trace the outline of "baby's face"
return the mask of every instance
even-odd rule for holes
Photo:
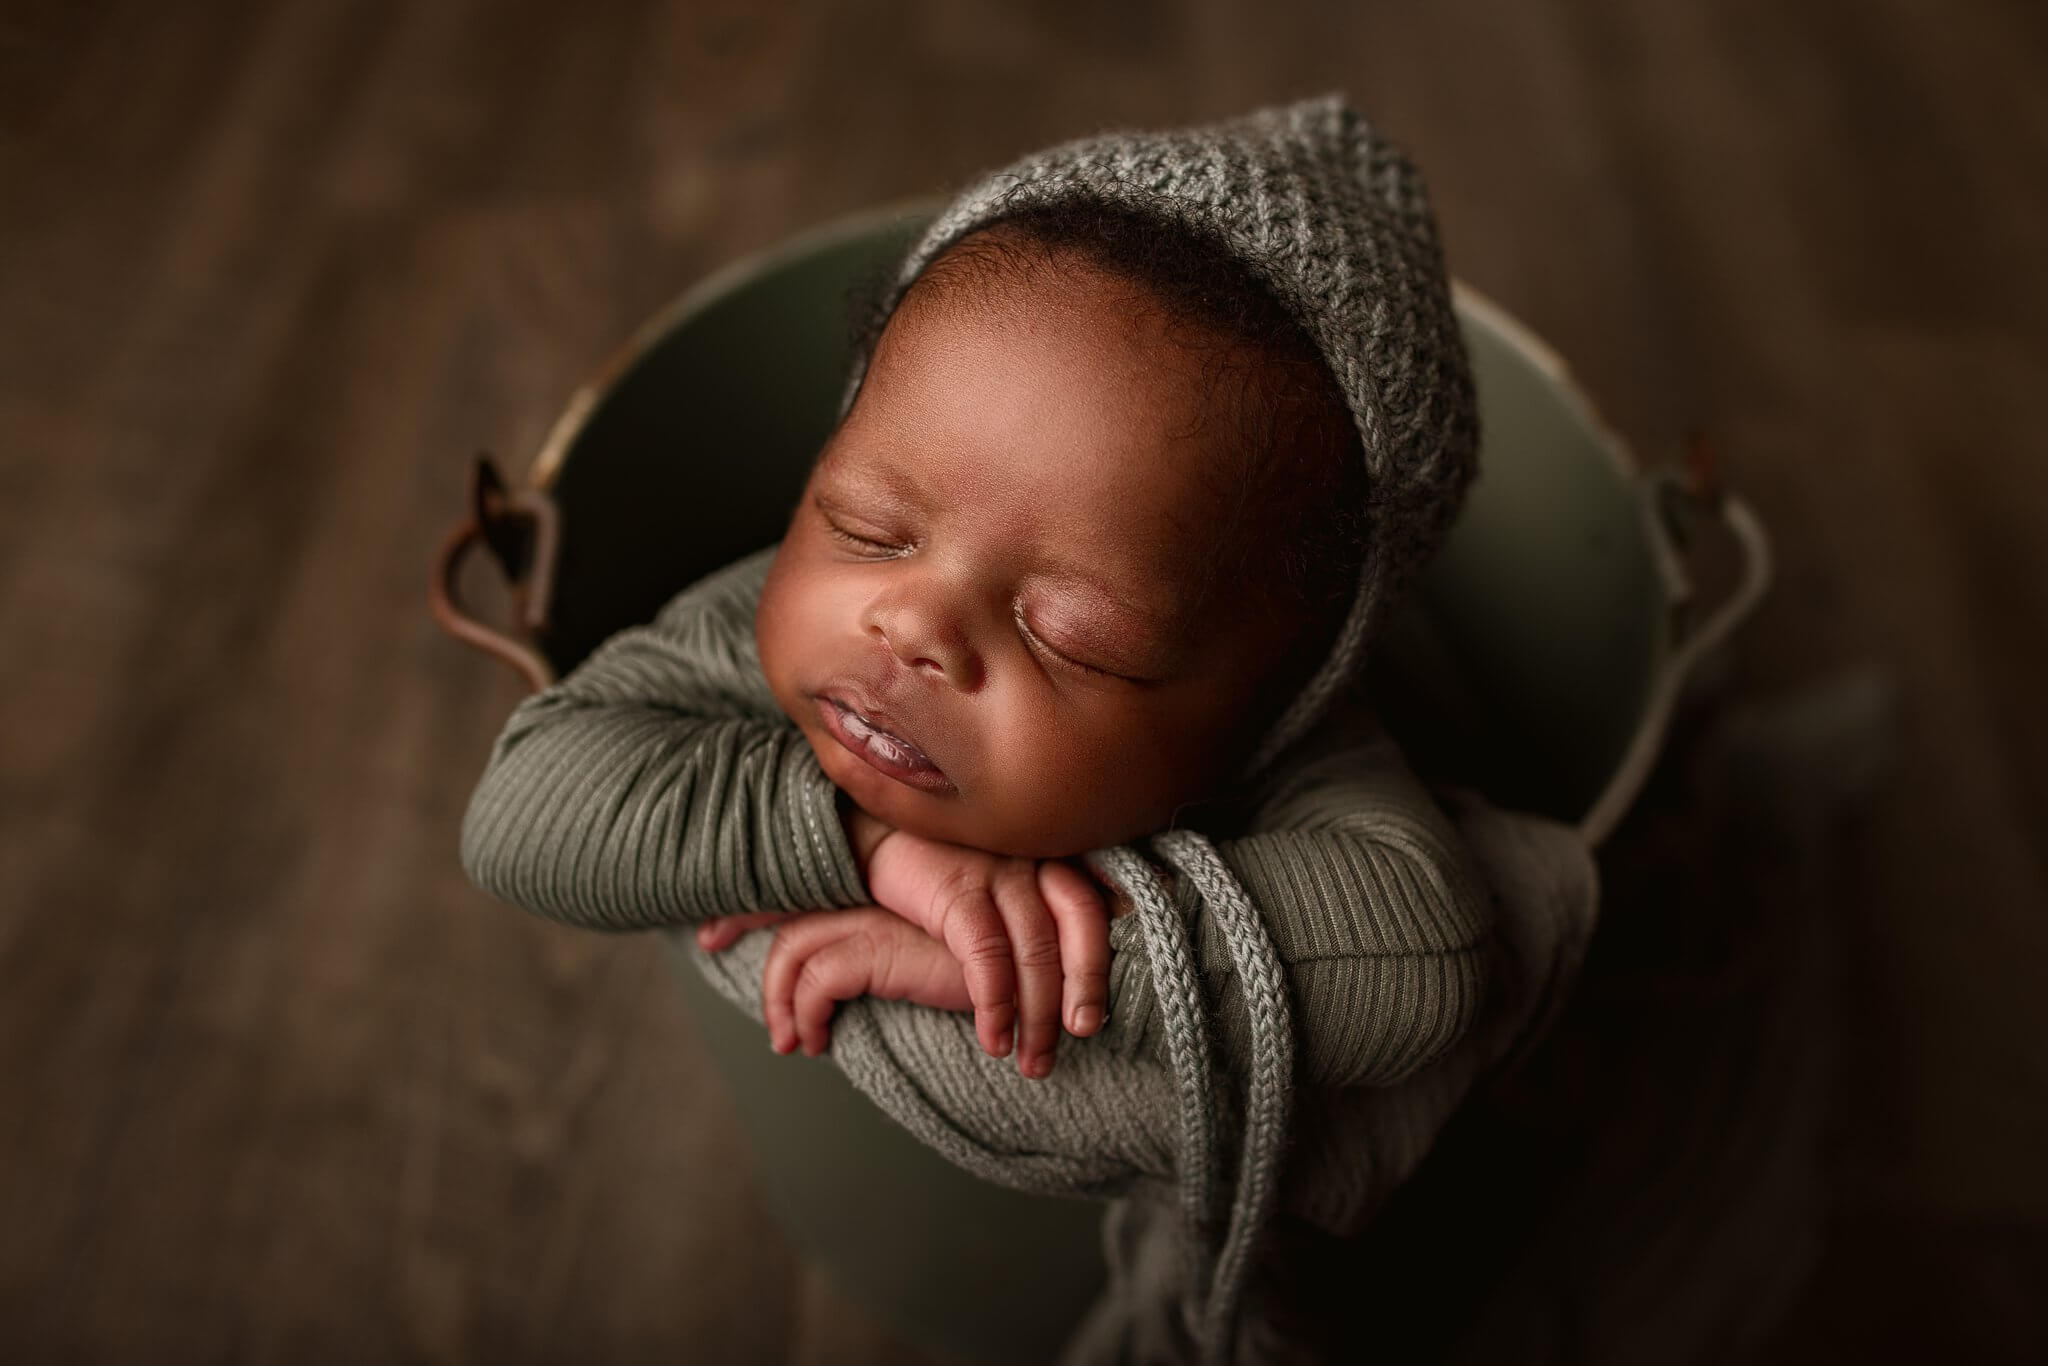
[[[900,829],[1001,853],[1041,857],[1069,855],[1159,831],[1239,764],[1273,703],[1274,681],[1307,622],[1238,583],[1213,581],[1204,553],[1233,509],[1229,488],[1234,424],[1210,412],[1199,368],[1136,288],[1080,265],[1001,286],[970,301],[913,295],[884,330],[855,405],[823,451],[765,583],[756,624],[761,663],[779,704],[803,731],[828,776],[865,809]]]

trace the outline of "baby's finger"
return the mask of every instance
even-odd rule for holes
[[[787,912],[757,912],[723,917],[704,922],[697,927],[696,938],[699,946],[708,951],[715,952],[725,950],[751,930],[778,924],[791,918]]]
[[[1030,860],[1014,860],[1001,866],[994,881],[996,898],[1015,963],[1017,990],[1018,1064],[1026,1077],[1041,1078],[1050,1073],[1060,1029],[1061,979],[1060,944],[1053,918],[1040,894],[1036,865]]]
[[[819,915],[822,925],[795,930],[778,971],[776,993],[790,964],[799,962],[789,987],[790,999],[777,1007],[788,1012],[788,1029],[812,1057],[829,1048],[830,1026],[838,1003],[859,996],[914,1000],[946,1011],[967,1010],[971,1004],[960,968],[947,948],[915,926],[882,909],[870,907]]]
[[[950,1012],[966,1012],[973,1008],[961,968],[948,948],[916,925],[882,908],[866,907],[838,913],[848,931],[841,942],[859,945],[863,953],[860,966],[865,978],[857,994],[886,999],[905,999]]]
[[[1009,1055],[1016,1015],[1016,978],[1011,956],[1011,945],[993,894],[976,881],[944,891],[935,905],[942,939],[960,966],[975,1008],[977,1036],[986,1053],[998,1057]]]
[[[844,912],[804,912],[791,917],[777,930],[763,967],[763,1016],[775,1052],[788,1053],[799,1045],[801,1038],[794,1021],[794,1003],[798,978],[810,956],[842,935],[845,929],[840,919]]]
[[[808,955],[796,975],[791,1007],[793,1026],[807,1056],[817,1057],[829,1047],[831,1019],[839,1001],[862,995],[867,988],[874,949],[867,937],[859,932],[823,945]]]
[[[1078,1037],[1094,1034],[1106,1019],[1109,955],[1108,910],[1100,889],[1083,871],[1066,862],[1049,860],[1038,864],[1038,889],[1057,927],[1059,960],[1064,973],[1064,1020],[1069,1031]]]
[[[861,913],[872,916],[866,936],[873,953],[866,995],[888,999],[907,999],[948,1011],[965,1011],[973,1009],[961,968],[945,945],[929,936],[922,929],[885,911]]]

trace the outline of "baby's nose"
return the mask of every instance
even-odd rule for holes
[[[882,641],[904,666],[941,680],[963,691],[975,691],[982,683],[981,660],[960,620],[933,604],[901,599],[874,605],[865,624],[870,635]]]

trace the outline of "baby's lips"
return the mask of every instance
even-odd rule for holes
[[[873,723],[860,713],[851,709],[842,709],[842,718],[851,733],[890,761],[907,768],[927,768],[936,771],[938,766],[914,743],[904,737]]]
[[[882,773],[905,784],[928,791],[950,795],[957,790],[945,772],[914,740],[903,734],[899,723],[882,711],[864,711],[857,694],[843,696],[833,689],[814,694],[820,719],[837,744]]]

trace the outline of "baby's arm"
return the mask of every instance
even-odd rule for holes
[[[1492,922],[1491,892],[1452,823],[1413,775],[1392,739],[1364,713],[1353,713],[1311,738],[1261,786],[1242,835],[1215,840],[1216,850],[1255,906],[1286,973],[1295,1021],[1297,1080],[1323,1086],[1394,1083],[1443,1055],[1471,1026],[1486,986]],[[1137,919],[1128,916],[1113,923],[1109,1043],[1164,1053],[1163,1031]],[[1226,1058],[1241,1068],[1249,1057],[1249,1026],[1226,942],[1193,887],[1176,889],[1193,906],[1193,947]]]
[[[462,862],[472,881],[489,893],[543,915],[593,929],[670,927],[732,913],[860,905],[868,900],[842,821],[839,794],[823,773],[798,729],[783,717],[761,675],[753,637],[752,612],[772,551],[763,551],[709,577],[674,598],[650,624],[618,633],[562,681],[520,702],[501,733],[464,816]]]
[[[1410,771],[1396,744],[1367,716],[1352,715],[1311,738],[1264,783],[1251,806],[1245,834],[1216,840],[1217,852],[1256,908],[1284,969],[1294,1010],[1298,1080],[1315,1086],[1392,1085],[1445,1053],[1471,1026],[1486,987],[1492,898],[1463,839]],[[1074,997],[1075,975],[1090,983],[1083,999],[1106,999],[1109,1021],[1100,1042],[1114,1052],[1165,1057],[1164,1035],[1141,928],[1135,917],[1107,920],[1091,885],[1067,864],[1038,865],[1080,882],[1088,895],[1085,912],[1061,921],[1056,946]],[[962,904],[961,889],[999,880],[999,858],[898,833],[877,847],[869,881],[876,898],[932,933],[902,943],[967,962],[975,946],[1007,952],[1001,925],[982,935],[949,932],[947,909]],[[1231,957],[1209,910],[1192,887],[1173,886],[1191,917],[1193,948],[1224,1058],[1240,1070],[1248,1061],[1251,1035]],[[790,974],[769,971],[763,984],[783,983],[785,1013],[831,1012],[815,998],[816,978],[799,989]],[[1018,1051],[1025,1076],[1043,1075],[1057,1031],[1047,1024],[1041,1066],[1028,1042]],[[789,925],[769,953],[800,964],[803,944]],[[1100,998],[1091,982],[1106,948],[1113,950]],[[1035,961],[1056,941],[1048,929],[1038,950],[1022,949],[1018,957]],[[1002,1055],[986,1036],[987,1014],[978,1012],[986,1052]],[[700,943],[719,948],[735,934]]]
[[[1216,841],[1216,850],[1255,906],[1285,970],[1295,1014],[1297,1078],[1315,1086],[1390,1085],[1444,1054],[1472,1025],[1486,981],[1492,897],[1449,819],[1413,776],[1396,745],[1367,717],[1327,726],[1268,779],[1253,806],[1246,834]],[[1020,936],[1019,962],[1039,962],[1052,944],[1068,973],[1068,1000],[1107,1000],[1106,1016],[1067,1022],[1076,1035],[1093,1033],[1098,1019],[1113,1020],[1101,1041],[1114,1052],[1165,1056],[1164,1036],[1141,930],[1135,917],[1108,922],[1092,884],[1067,864],[1045,863],[1038,870],[1079,884],[1054,937],[1047,927],[1036,950]],[[964,926],[994,922],[984,907],[980,922],[956,910],[974,899],[961,892],[999,884],[1005,859],[897,833],[877,848],[869,880],[876,899],[931,933],[891,940],[891,952],[920,953],[924,969],[935,973],[940,952],[960,963],[1011,951],[1001,926],[963,933]],[[1173,887],[1192,913],[1193,947],[1225,1059],[1241,1069],[1249,1059],[1249,1028],[1228,947],[1193,887]],[[829,978],[801,973],[808,947],[826,942],[791,923],[778,932],[764,980],[773,1010],[828,1022],[832,1003],[858,994],[840,963]],[[1027,1016],[1019,1070],[1036,1077],[1049,1070],[1056,1026],[1032,1036]],[[769,917],[741,917],[699,942],[720,949]],[[997,1057],[1009,1050],[990,1042],[985,997],[976,997],[983,1048]],[[1093,975],[1109,957],[1106,983]]]
[[[937,932],[964,966],[984,1045],[993,1056],[1008,1055],[1016,1031],[1019,1066],[1035,1077],[1048,1072],[1061,1014],[1061,945],[1070,965],[1086,962],[1091,951],[1073,936],[1092,924],[1094,973],[1069,971],[1067,1013],[1101,1002],[1101,963],[1108,956],[1099,895],[1079,872],[1060,864],[1033,878],[1032,865],[897,834],[844,801],[765,684],[754,642],[753,615],[772,550],[722,570],[679,594],[648,624],[613,635],[567,678],[522,702],[508,719],[470,801],[461,836],[464,868],[481,889],[542,915],[592,929],[665,928],[733,915],[753,925],[820,908],[880,903]],[[886,838],[891,842],[872,898],[863,882],[871,852]]]

